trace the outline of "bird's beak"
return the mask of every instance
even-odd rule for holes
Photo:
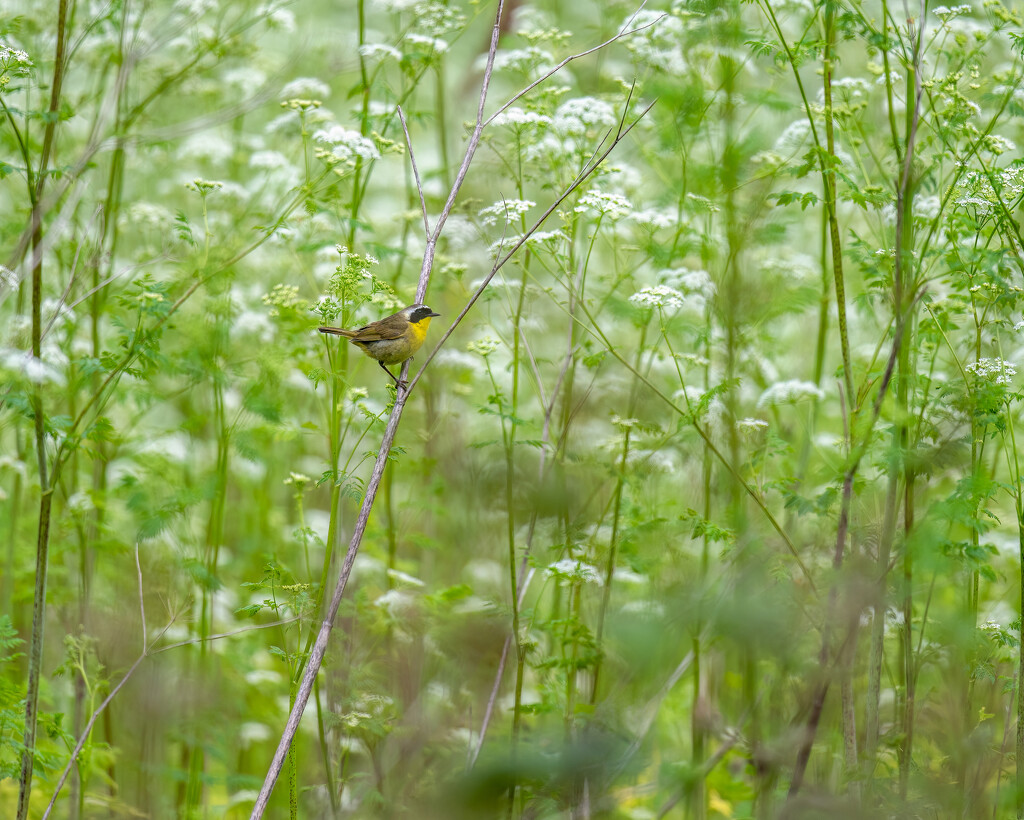
[[[431,317],[437,317],[441,315],[441,314],[434,312],[432,312],[428,315]]]

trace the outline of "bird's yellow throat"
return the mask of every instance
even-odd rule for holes
[[[431,317],[426,317],[415,323],[410,323],[410,331],[413,337],[415,346],[418,348],[424,341],[429,325],[431,321]]]

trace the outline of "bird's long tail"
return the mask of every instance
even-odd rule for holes
[[[341,336],[351,338],[356,335],[356,331],[347,330],[340,328],[325,326],[321,326],[317,329],[322,333]]]

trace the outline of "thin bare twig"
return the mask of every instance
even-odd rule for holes
[[[135,546],[135,559],[143,640],[142,651],[121,679],[90,717],[55,787],[49,803],[41,819],[47,820],[50,816],[60,792],[92,731],[96,721],[132,676],[143,660],[149,656],[148,628],[146,621],[141,570],[138,544]],[[157,637],[158,641],[175,622],[176,616],[166,624]]]
[[[152,650],[150,654],[156,655],[179,647],[198,644],[222,639],[249,632],[287,625],[298,621],[300,617],[296,616],[291,618],[283,619],[261,624],[255,624],[232,631],[210,635],[205,637],[185,640]]]
[[[420,177],[415,159],[412,143],[404,113],[400,104],[396,108],[398,116],[399,116],[405,137],[410,159],[410,163],[413,171],[417,190],[421,206],[425,235],[429,238],[431,232],[428,219],[427,210]]]

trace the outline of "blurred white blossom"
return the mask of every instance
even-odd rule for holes
[[[821,399],[825,397],[824,391],[811,382],[798,380],[790,380],[773,384],[763,392],[757,403],[757,407],[762,407],[783,404],[789,404],[811,399]]]

